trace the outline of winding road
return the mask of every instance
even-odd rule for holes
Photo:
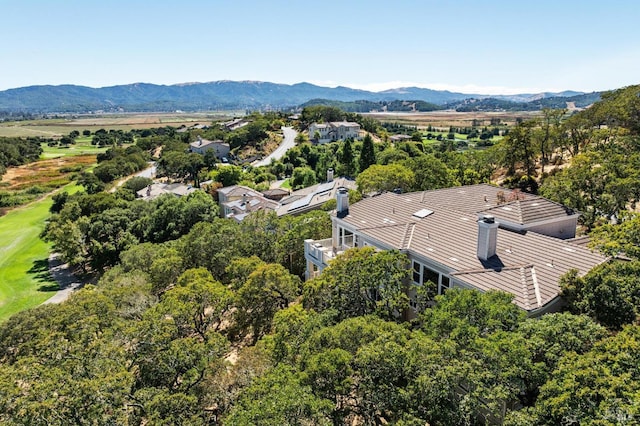
[[[255,161],[251,164],[255,167],[270,165],[272,159],[277,160],[283,157],[286,152],[291,148],[295,146],[295,139],[298,134],[293,128],[289,127],[282,127],[284,137],[283,142],[279,145],[277,149],[269,155],[261,160]]]

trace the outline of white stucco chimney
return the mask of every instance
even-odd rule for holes
[[[491,215],[485,215],[478,220],[478,230],[477,253],[478,258],[482,260],[487,260],[496,254],[497,238],[497,232],[499,225]]]
[[[327,182],[329,182],[333,181],[334,177],[334,172],[333,168],[329,168],[327,171]]]
[[[347,215],[349,210],[348,189],[344,187],[340,187],[337,191],[336,195],[337,201],[337,206],[336,208],[338,217],[343,217]]]

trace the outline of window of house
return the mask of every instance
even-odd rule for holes
[[[438,291],[438,294],[444,294],[450,287],[450,278],[444,275],[441,275],[441,280]]]
[[[347,248],[354,247],[354,234],[350,231],[340,227],[339,232],[339,246],[342,248]]]
[[[438,285],[439,281],[439,273],[430,269],[424,266],[423,271],[423,283],[429,282],[430,281],[437,285]]]
[[[422,266],[419,262],[413,261],[413,282],[419,285],[423,284],[422,277]]]

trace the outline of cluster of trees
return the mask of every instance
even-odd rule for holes
[[[38,138],[29,138],[25,139],[21,138],[14,138],[2,137],[0,140],[0,177],[5,173],[7,167],[18,166],[30,162],[35,161],[39,158],[43,151]]]
[[[375,143],[370,135],[366,135],[362,141],[354,141],[350,139],[337,143],[318,145],[303,143],[289,150],[281,160],[272,162],[267,168],[268,175],[280,178],[292,175],[294,188],[324,181],[328,169],[333,169],[336,175],[360,179],[363,183],[362,192],[373,192],[399,188],[405,191],[433,189],[464,184],[487,183],[498,166],[493,152],[476,150],[458,151],[454,149],[432,149],[419,142],[411,141],[395,143],[383,142]],[[364,183],[376,174],[372,170],[360,177],[371,166],[378,166],[374,170],[400,171],[402,175],[410,175],[406,178],[398,179],[387,176],[380,176],[377,180],[385,183],[381,185]]]
[[[339,101],[323,99],[314,99],[301,105],[304,108],[312,106],[325,106],[334,107],[346,112],[359,113],[365,113],[375,111],[404,112],[416,111],[425,112],[443,109],[443,107],[429,102],[417,100],[417,101],[406,100],[382,101],[375,101],[359,100],[350,102],[344,101]]]
[[[177,238],[187,233],[197,223],[204,220],[211,220],[218,215],[218,207],[210,196],[200,191],[181,198],[170,195],[163,196],[149,202],[133,199],[132,189],[123,188],[116,194],[101,192],[94,194],[80,194],[68,195],[64,192],[54,196],[53,213],[42,234],[44,239],[51,242],[53,250],[61,254],[63,260],[75,266],[80,266],[85,270],[89,267],[98,270],[102,270],[117,263],[121,252],[141,242],[162,242]]]
[[[79,183],[82,184],[89,193],[97,193],[103,190],[105,185],[119,178],[130,175],[147,167],[147,162],[148,156],[142,149],[135,145],[132,145],[126,148],[111,147],[104,153],[98,154],[97,158],[98,164],[91,172],[83,172],[79,178]]]
[[[417,131],[417,126],[406,125],[395,122],[382,122],[381,127],[391,134],[405,134],[410,135]]]
[[[640,128],[638,119],[640,86],[631,86],[602,95],[602,101],[596,103],[590,108],[559,122],[559,112],[547,111],[539,129],[531,129],[528,123],[523,123],[520,130],[506,138],[507,149],[511,149],[517,163],[527,174],[535,172],[536,162],[540,166],[542,174],[541,195],[582,212],[581,222],[588,230],[611,220],[624,219],[624,213],[629,207],[633,208],[640,199],[640,188],[637,183],[640,178]],[[571,156],[571,166],[558,170],[553,170],[548,178],[544,172],[545,164],[563,155]]]
[[[104,129],[100,129],[95,131],[91,143],[98,146],[120,146],[120,145],[133,143],[135,137],[134,132],[126,132],[122,130],[114,130],[114,129],[107,131]]]
[[[637,396],[640,391],[640,326],[628,325],[615,334],[585,315],[555,314],[528,320],[507,294],[456,289],[436,298],[436,304],[410,323],[401,321],[397,313],[409,307],[403,287],[407,273],[404,255],[396,252],[377,252],[369,248],[350,250],[331,264],[320,277],[304,283],[262,247],[272,235],[267,222],[275,219],[262,216],[243,229],[229,221],[201,222],[188,234],[174,242],[137,244],[121,254],[121,263],[107,272],[96,287],[88,286],[62,305],[45,305],[13,317],[0,328],[0,421],[8,424],[59,425],[71,422],[109,424],[239,424],[463,424],[550,425],[590,422],[609,424],[637,420]],[[307,228],[310,221],[326,222],[326,217],[309,216],[290,225]]]
[[[80,194],[68,195],[64,193],[54,196],[53,213],[43,232],[43,237],[52,243],[53,250],[61,254],[63,260],[71,264],[100,271],[117,264],[122,252],[140,243],[161,243],[175,240],[183,236],[182,240],[186,246],[179,252],[189,253],[196,257],[213,256],[209,261],[221,260],[218,268],[224,268],[226,264],[222,260],[241,255],[260,255],[270,262],[279,261],[293,273],[302,277],[305,269],[303,242],[305,238],[325,238],[330,236],[330,220],[325,212],[317,212],[306,216],[277,218],[274,213],[257,213],[240,224],[219,218],[218,206],[210,195],[199,190],[186,197],[166,195],[147,201],[133,199],[133,192],[149,182],[144,179],[134,179],[115,193]],[[201,222],[206,222],[213,227],[207,235],[217,242],[199,246],[203,253],[193,253],[196,242],[192,241],[200,232],[207,233],[201,228],[193,228]],[[215,247],[232,254],[217,259]],[[253,237],[243,239],[238,233],[252,229]],[[179,262],[189,263],[188,258]]]

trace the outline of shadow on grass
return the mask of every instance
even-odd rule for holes
[[[34,280],[42,284],[38,287],[38,291],[45,292],[51,292],[58,291],[59,287],[52,276],[50,272],[49,266],[49,262],[48,258],[35,260],[32,266],[28,271],[28,274],[32,275]]]

